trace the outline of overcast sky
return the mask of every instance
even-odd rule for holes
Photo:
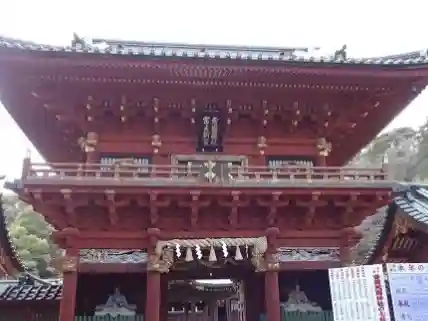
[[[425,2],[413,0],[392,2],[383,0],[367,1],[322,0],[286,1],[282,0],[246,1],[236,0],[198,1],[194,0],[146,1],[137,0],[105,1],[94,0],[88,1],[16,0],[1,2],[0,35],[56,45],[69,45],[73,31],[82,36],[147,41],[266,46],[321,46],[323,51],[332,52],[344,44],[348,44],[348,56],[376,56],[424,49],[428,47]],[[0,159],[0,172],[11,178],[20,176],[22,160],[28,149],[35,150],[0,104],[0,132],[2,152]],[[387,127],[419,126],[428,115],[428,91],[420,96]],[[40,159],[37,153],[33,152],[34,159]]]

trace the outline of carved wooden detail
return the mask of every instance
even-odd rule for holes
[[[409,229],[413,227],[412,225],[406,217],[405,217],[400,216],[396,218],[394,223],[395,227],[395,234],[397,235],[402,234],[406,234],[409,230]]]
[[[76,256],[65,255],[61,260],[61,271],[64,273],[76,272],[78,268],[78,266],[79,258]]]

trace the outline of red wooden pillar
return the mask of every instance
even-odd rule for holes
[[[147,271],[147,282],[146,299],[145,320],[150,321],[160,321],[160,308],[161,290],[160,273],[157,271]]]
[[[277,245],[277,236],[279,232],[278,228],[269,228],[266,230],[267,242],[266,260],[265,285],[265,300],[267,321],[281,321],[280,308],[280,300],[279,281],[278,276],[279,264],[276,259]]]
[[[168,307],[169,309],[168,300],[168,275],[164,275],[162,276],[161,277],[161,293],[160,312],[160,321],[167,321],[168,319]]]
[[[67,249],[66,254],[62,261],[63,281],[63,290],[62,299],[60,305],[60,314],[59,321],[74,321],[75,316],[76,296],[77,291],[78,269],[78,250],[74,249]]]
[[[160,321],[161,288],[161,279],[157,261],[158,258],[155,252],[156,244],[159,238],[160,229],[155,228],[151,228],[146,232],[148,232],[149,242],[148,250],[149,260],[147,267],[147,280],[146,297],[145,320],[148,321]]]
[[[278,271],[273,270],[269,270],[265,272],[265,299],[266,309],[267,321],[281,321],[280,314],[280,299],[279,288]]]

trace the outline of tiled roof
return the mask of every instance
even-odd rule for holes
[[[25,266],[19,257],[15,248],[15,247],[10,238],[8,229],[7,224],[7,220],[5,215],[1,198],[0,194],[0,254],[4,257],[0,259],[0,264],[1,266],[9,276],[13,276],[17,273],[27,271]],[[6,261],[7,259],[10,264],[1,265],[2,259]],[[15,270],[9,270],[11,265]]]
[[[384,206],[380,208],[372,215],[364,219],[360,225],[355,228],[356,231],[362,235],[360,241],[351,249],[351,253],[350,263],[354,265],[367,264],[375,256],[378,249],[383,246],[383,240],[389,232],[389,228],[393,219],[395,212],[393,209],[393,204],[388,206]]]
[[[28,301],[33,300],[37,301],[46,300],[60,300],[62,297],[62,285],[22,285],[24,286],[15,285],[7,288],[0,296],[0,301]]]
[[[49,52],[70,52],[93,54],[102,54],[126,56],[136,56],[148,58],[168,58],[201,59],[240,60],[253,61],[278,61],[286,63],[305,63],[312,64],[316,63],[335,64],[390,65],[390,66],[401,65],[411,65],[428,63],[428,58],[426,54],[421,52],[410,56],[408,54],[374,58],[350,58],[344,59],[341,55],[326,57],[308,57],[295,54],[289,52],[290,49],[278,48],[227,47],[221,46],[207,46],[205,47],[182,44],[172,44],[138,43],[135,45],[107,45],[103,47],[100,45],[92,45],[60,46],[46,45],[0,37],[0,49],[8,49]]]
[[[394,220],[397,215],[405,215],[410,217],[417,223],[421,224],[423,228],[428,228],[428,186],[413,184],[399,184],[391,204],[381,208],[373,215],[365,219],[360,226],[355,229],[363,235],[360,242],[353,247],[351,253],[351,264],[365,264],[370,263],[379,255],[378,251],[382,249],[391,230]]]
[[[400,196],[396,197],[395,202],[401,211],[403,213],[410,216],[415,222],[428,226],[428,186],[420,185],[413,185],[404,190]]]
[[[60,300],[62,297],[62,285],[60,282],[56,282],[52,283],[46,282],[41,283],[36,280],[33,280],[31,276],[27,276],[26,278],[15,282],[15,283],[8,286],[0,295],[0,301],[34,301],[49,300],[47,301]]]

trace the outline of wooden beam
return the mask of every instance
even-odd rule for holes
[[[80,263],[79,268],[79,273],[97,274],[110,273],[142,273],[146,271],[147,264],[143,263]]]

